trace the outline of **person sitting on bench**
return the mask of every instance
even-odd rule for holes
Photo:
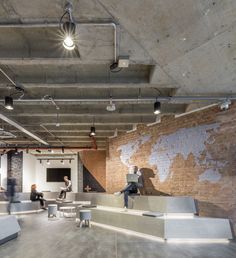
[[[72,184],[71,180],[68,179],[68,176],[64,176],[65,186],[66,187],[61,187],[61,191],[59,195],[59,198],[57,199],[61,200],[66,198],[66,192],[71,192],[72,190]]]
[[[31,186],[31,190],[30,199],[32,201],[39,201],[40,203],[41,209],[45,209],[46,211],[45,203],[45,199],[43,197],[43,193],[41,192],[39,192],[35,189],[37,188],[36,184],[34,184]]]
[[[127,181],[127,185],[121,191],[117,192],[114,193],[114,195],[118,196],[124,193],[124,208],[128,209],[128,196],[131,194],[137,194],[138,192],[138,188],[142,188],[143,186],[143,180],[142,175],[137,166],[132,166],[130,172],[126,176]]]

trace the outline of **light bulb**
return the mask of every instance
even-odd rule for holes
[[[68,50],[73,50],[75,47],[74,41],[73,40],[70,36],[66,36],[63,42],[63,46]]]

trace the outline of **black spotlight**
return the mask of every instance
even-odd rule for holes
[[[154,104],[154,114],[155,114],[157,115],[161,113],[161,103],[158,101],[157,100]]]
[[[90,136],[95,136],[96,134],[94,125],[92,128],[91,126],[90,132]]]
[[[13,98],[9,96],[5,96],[5,108],[9,110],[13,110],[14,109],[13,106]]]

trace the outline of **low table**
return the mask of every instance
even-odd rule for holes
[[[62,212],[62,216],[65,218],[70,218],[75,217],[76,213],[76,207],[74,206],[63,206],[59,208],[60,210],[60,215]],[[64,215],[67,214],[67,216]]]

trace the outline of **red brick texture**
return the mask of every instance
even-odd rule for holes
[[[106,152],[101,150],[86,150],[81,152],[80,151],[80,156],[81,160],[86,168],[87,168],[92,175],[103,188],[106,189]]]
[[[234,103],[228,111],[222,111],[217,107],[215,107],[190,114],[176,118],[171,116],[163,117],[161,123],[149,127],[144,125],[139,125],[136,131],[124,134],[115,138],[109,140],[109,147],[107,153],[107,165],[106,180],[107,192],[111,193],[119,190],[125,185],[125,176],[128,171],[128,167],[121,162],[120,156],[120,152],[117,148],[132,141],[137,140],[140,136],[147,135],[151,136],[150,140],[143,144],[134,154],[131,158],[130,162],[145,170],[144,194],[152,195],[165,194],[176,196],[191,196],[198,200],[199,206],[199,212],[201,216],[230,218],[236,230],[236,106]],[[198,163],[191,152],[186,159],[181,154],[177,154],[170,167],[170,173],[167,179],[163,182],[160,181],[157,167],[150,165],[149,161],[152,145],[158,140],[160,136],[171,134],[182,128],[189,128],[201,125],[213,124],[214,123],[219,124],[219,130],[211,132],[211,136],[215,140],[209,143],[205,143],[206,151],[210,152],[211,158],[214,162],[210,164],[217,164],[217,162],[224,162],[224,165],[218,170],[221,176],[220,180],[216,182],[206,181],[200,181],[199,176],[207,169],[212,169],[212,165],[208,168],[208,163],[202,165]],[[202,159],[206,154],[203,151]]]

